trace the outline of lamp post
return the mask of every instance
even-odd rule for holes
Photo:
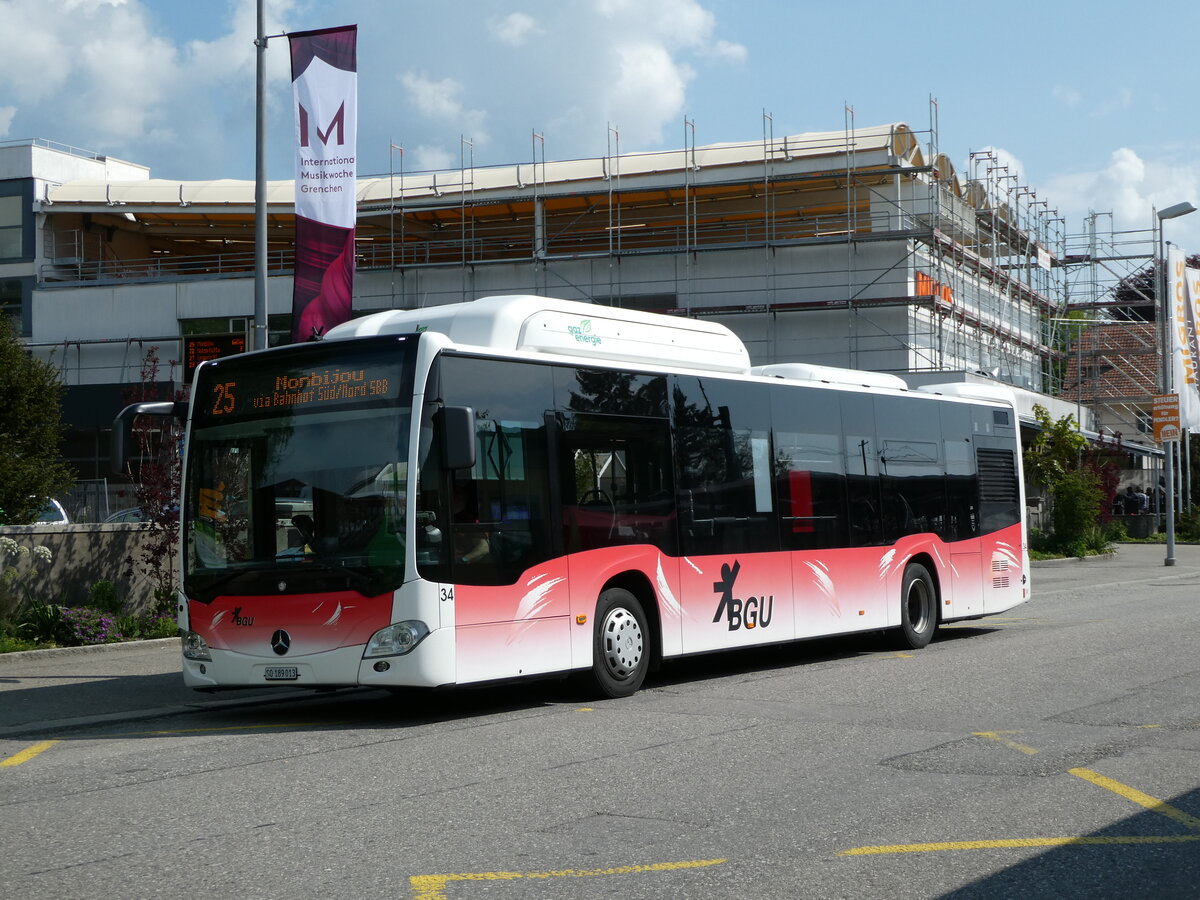
[[[1163,228],[1163,221],[1196,212],[1196,207],[1188,202],[1181,202],[1156,212],[1158,231],[1158,250],[1159,270],[1156,289],[1158,290],[1161,345],[1161,372],[1162,394],[1172,393],[1172,361],[1170,324],[1173,319],[1171,300],[1168,294],[1169,285]],[[1167,549],[1164,566],[1175,566],[1175,530],[1174,441],[1166,440],[1164,444],[1165,493]]]
[[[256,62],[255,193],[255,252],[254,319],[252,350],[266,349],[268,342],[267,253],[266,154],[266,61],[267,37],[265,33],[264,0],[257,0]]]

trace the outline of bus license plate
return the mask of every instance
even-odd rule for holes
[[[265,680],[294,680],[298,679],[298,667],[292,666],[269,666],[265,668]]]

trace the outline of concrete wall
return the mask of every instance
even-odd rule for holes
[[[87,605],[90,586],[103,579],[114,584],[127,612],[141,612],[153,604],[153,584],[144,576],[137,574],[127,578],[125,560],[132,555],[137,559],[147,536],[139,526],[123,524],[94,524],[63,526],[0,526],[0,536],[9,537],[30,550],[38,545],[48,548],[52,555],[51,565],[33,563],[31,556],[14,557],[6,554],[0,562],[6,568],[15,565],[22,580],[39,599],[71,607]]]

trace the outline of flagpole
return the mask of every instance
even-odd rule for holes
[[[266,150],[266,60],[267,38],[265,34],[264,0],[257,0],[256,73],[256,147],[255,208],[255,268],[253,349],[258,350],[266,349],[268,332],[267,294],[267,277]]]

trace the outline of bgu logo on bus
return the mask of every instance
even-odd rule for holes
[[[769,626],[773,611],[773,595],[760,597],[750,596],[744,600],[734,597],[734,584],[740,571],[740,562],[735,560],[732,565],[722,564],[721,580],[713,583],[713,589],[721,598],[712,622],[717,623],[724,617],[728,624],[728,630],[735,631],[743,627],[750,629]]]

